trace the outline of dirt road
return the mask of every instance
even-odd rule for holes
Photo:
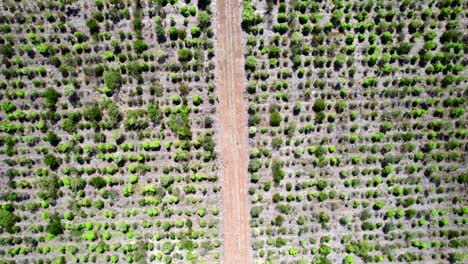
[[[250,257],[248,196],[247,187],[247,167],[248,163],[247,142],[248,138],[247,119],[247,114],[243,97],[243,52],[241,38],[241,7],[240,0],[221,0],[216,2],[216,48],[218,76],[218,85],[221,121],[220,128],[221,157],[223,164],[223,195],[224,205],[223,222],[224,250],[223,263],[247,264],[251,263]]]

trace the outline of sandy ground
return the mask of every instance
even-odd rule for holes
[[[251,263],[250,255],[248,195],[247,188],[247,172],[248,160],[247,145],[248,135],[246,110],[243,95],[243,57],[241,37],[241,9],[240,0],[222,0],[216,2],[217,21],[216,28],[217,33],[216,46],[216,52],[218,59],[218,84],[220,111],[220,124],[221,156],[223,164],[223,189],[224,211],[223,218],[224,254],[224,263],[246,264]]]

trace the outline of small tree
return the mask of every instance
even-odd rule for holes
[[[326,102],[322,99],[318,99],[314,102],[313,106],[313,110],[316,112],[323,112],[321,111],[325,110],[326,106]]]
[[[3,56],[7,57],[11,57],[15,52],[15,50],[12,45],[8,44],[4,44],[6,45],[0,45],[0,52]]]
[[[274,159],[273,162],[272,167],[272,171],[274,182],[277,184],[279,184],[282,179],[284,178],[285,174],[285,173],[282,169],[282,167],[283,165],[281,161]]]
[[[211,22],[211,16],[205,11],[200,11],[197,18],[199,24],[197,25],[202,29],[204,29],[210,26]]]
[[[90,19],[86,21],[86,25],[89,29],[91,34],[93,35],[97,35],[98,34],[100,29],[99,28],[99,23],[94,19]]]
[[[47,232],[55,236],[59,234],[63,234],[63,229],[62,224],[58,216],[54,216],[56,217],[53,217],[47,226],[46,229]]]
[[[57,92],[54,88],[50,87],[43,93],[43,94],[45,106],[49,108],[54,108],[57,102],[59,97],[61,96],[59,92]]]
[[[242,21],[243,26],[247,28],[248,28],[254,24],[255,20],[255,13],[254,4],[250,0],[248,1],[243,1]]]
[[[101,121],[103,115],[101,109],[96,105],[92,105],[94,106],[89,106],[85,108],[83,112],[83,116],[86,120],[91,121],[97,121],[97,122]]]
[[[9,211],[4,209],[0,209],[0,226],[2,226],[7,232],[11,233],[15,232],[13,228],[17,221],[18,222],[20,220],[19,217],[15,216],[12,212]]]
[[[353,256],[347,256],[343,259],[343,263],[346,264],[352,264],[354,263],[354,259]]]
[[[48,166],[52,169],[56,169],[59,165],[60,163],[58,158],[51,154],[46,154],[44,157],[44,164]]]
[[[245,61],[245,68],[248,70],[255,70],[255,69],[257,65],[257,61],[255,57],[253,56],[248,56]]]
[[[178,53],[179,61],[184,62],[188,62],[192,60],[193,56],[192,51],[188,49],[185,48],[178,51]]]
[[[103,76],[104,83],[105,83],[107,87],[112,91],[110,92],[115,92],[119,91],[122,85],[122,77],[120,73],[116,71],[106,71]]]
[[[106,181],[102,178],[98,176],[95,177],[94,177],[90,180],[89,184],[98,189],[100,189],[106,186]]]
[[[197,3],[198,8],[202,10],[206,9],[206,7],[210,5],[211,1],[212,0],[198,0],[198,5]]]
[[[2,110],[6,113],[10,113],[14,111],[15,109],[15,105],[9,100],[7,100],[3,102],[1,106]]]
[[[270,115],[270,126],[277,127],[279,126],[282,120],[281,114],[277,111],[273,111]]]
[[[148,49],[148,45],[142,40],[140,39],[136,39],[138,40],[133,41],[133,46],[134,50],[138,53],[141,53],[147,50]]]
[[[58,142],[59,144],[61,140],[61,138],[57,136],[58,135],[52,132],[49,132],[47,136],[47,141],[49,141],[49,143],[53,146],[57,146]]]

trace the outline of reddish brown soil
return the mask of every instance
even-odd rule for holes
[[[216,2],[217,8],[217,34],[216,45],[218,61],[218,84],[220,111],[220,123],[221,157],[223,164],[223,189],[224,211],[223,215],[224,259],[223,263],[247,264],[251,263],[250,257],[248,196],[247,187],[247,168],[248,162],[247,143],[248,135],[246,111],[243,95],[243,52],[241,38],[241,9],[240,0],[222,0]]]

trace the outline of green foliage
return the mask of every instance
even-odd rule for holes
[[[379,210],[383,208],[384,206],[384,205],[383,201],[377,201],[374,205],[374,209],[377,210]]]
[[[354,259],[353,256],[346,256],[343,260],[343,264],[352,264],[354,263]]]
[[[94,122],[98,122],[102,120],[103,114],[101,110],[98,105],[94,105],[85,107],[83,112],[83,116],[85,119],[86,120]]]
[[[316,112],[323,112],[321,111],[325,110],[327,104],[326,103],[323,99],[318,99],[314,102],[313,106],[313,110]]]
[[[344,14],[342,10],[340,9],[335,9],[332,13],[331,17],[331,21],[335,26],[339,25],[342,20],[344,16]]]
[[[46,107],[50,108],[54,108],[57,102],[59,97],[61,96],[59,92],[57,92],[54,88],[50,87],[43,93],[44,101],[44,103]]]
[[[90,231],[82,234],[82,239],[90,241],[93,241],[97,239],[97,236],[95,232],[94,231]]]
[[[70,221],[74,219],[74,216],[72,212],[68,211],[64,213],[64,219],[69,220],[70,220]]]
[[[201,29],[205,29],[211,25],[211,17],[206,11],[202,11],[198,13],[197,22],[198,20],[198,25]]]
[[[63,227],[59,217],[56,215],[53,217],[51,217],[50,221],[46,228],[46,231],[50,234],[54,235],[55,236],[61,234],[63,234]]]
[[[298,254],[298,250],[296,248],[292,247],[291,248],[290,247],[288,251],[290,256],[291,254],[293,256]]]
[[[57,146],[59,142],[60,144],[61,139],[58,135],[54,133],[51,130],[47,135],[47,141],[53,146]]]
[[[46,154],[44,157],[44,164],[48,166],[52,169],[57,169],[60,164],[60,162],[58,158],[51,154]]]
[[[107,183],[106,182],[102,177],[96,176],[92,178],[91,178],[89,182],[89,184],[97,189],[100,189],[106,186]]]
[[[162,244],[162,248],[161,249],[164,254],[168,255],[174,250],[175,246],[175,245],[168,241],[167,241]]]
[[[320,212],[319,215],[319,220],[321,223],[325,223],[329,222],[331,218],[330,217],[327,213],[323,212]]]
[[[10,113],[14,111],[16,107],[15,106],[10,100],[7,100],[3,102],[1,106],[2,110],[6,113]]]
[[[281,114],[277,111],[273,111],[270,115],[270,126],[277,127],[279,126],[282,120]]]
[[[279,184],[281,181],[285,176],[285,172],[282,170],[283,164],[282,162],[276,159],[273,159],[272,166],[272,171],[273,179],[276,184]]]
[[[162,176],[161,176],[159,180],[160,180],[162,186],[165,188],[169,187],[170,185],[174,183],[174,177],[169,175],[164,175]]]
[[[140,39],[138,39],[133,41],[133,46],[134,50],[138,53],[141,53],[147,50],[148,49],[148,45],[142,40]]]
[[[191,33],[192,37],[194,37],[195,38],[200,36],[201,32],[201,31],[199,27],[192,27],[191,29]]]
[[[71,133],[75,131],[76,129],[75,123],[72,119],[68,118],[66,118],[62,120],[61,125],[62,129],[67,132]]]
[[[252,71],[256,69],[257,65],[257,59],[253,56],[248,56],[245,60],[245,68],[248,70],[252,70]]]
[[[94,35],[98,34],[100,30],[99,23],[94,19],[92,18],[86,21],[86,26],[88,27],[91,34]]]
[[[140,38],[142,37],[142,29],[143,27],[141,15],[141,8],[137,8],[134,15],[135,17],[133,21],[132,22],[134,30],[137,36]]]
[[[0,226],[4,228],[7,232],[12,233],[13,233],[15,229],[14,226],[20,219],[19,217],[15,215],[11,212],[2,208],[0,208]]]
[[[273,149],[279,149],[283,144],[283,139],[280,137],[274,137],[272,140],[271,144]]]
[[[193,56],[192,51],[189,49],[188,49],[185,48],[178,51],[178,57],[179,61],[184,62],[188,62],[192,60]]]
[[[118,92],[120,89],[122,85],[122,77],[120,73],[116,71],[106,71],[103,76],[104,84],[105,82],[106,87],[108,87],[112,93],[114,92]]]
[[[467,255],[459,252],[451,252],[449,255],[448,259],[450,262],[451,263],[463,263],[463,262],[467,257]]]
[[[132,175],[131,177],[130,175],[129,182],[131,184],[136,184],[138,181],[138,176],[134,175]]]
[[[196,106],[200,106],[198,105],[202,104],[203,101],[200,95],[196,94],[195,96],[194,94],[193,100],[193,104]]]
[[[159,107],[159,104],[155,102],[152,102],[148,104],[148,114],[150,118],[153,122],[159,123],[163,117],[162,114],[162,112]]]
[[[318,256],[313,259],[312,264],[332,264],[332,261],[328,259],[324,256]]]
[[[248,1],[243,1],[242,20],[243,25],[246,27],[252,26],[254,24],[255,20],[255,11],[253,2],[250,0],[246,0]]]
[[[15,52],[15,51],[12,45],[8,44],[3,44],[5,45],[0,45],[0,52],[3,56],[8,58],[12,56]]]
[[[190,139],[192,137],[192,133],[190,127],[190,123],[189,116],[190,108],[186,106],[180,106],[175,109],[172,113],[169,118],[168,125],[170,129],[174,132],[176,132],[179,138],[179,139],[184,140]]]
[[[325,256],[329,255],[331,253],[332,249],[332,248],[325,244],[321,244],[319,249],[320,253],[321,254]]]

